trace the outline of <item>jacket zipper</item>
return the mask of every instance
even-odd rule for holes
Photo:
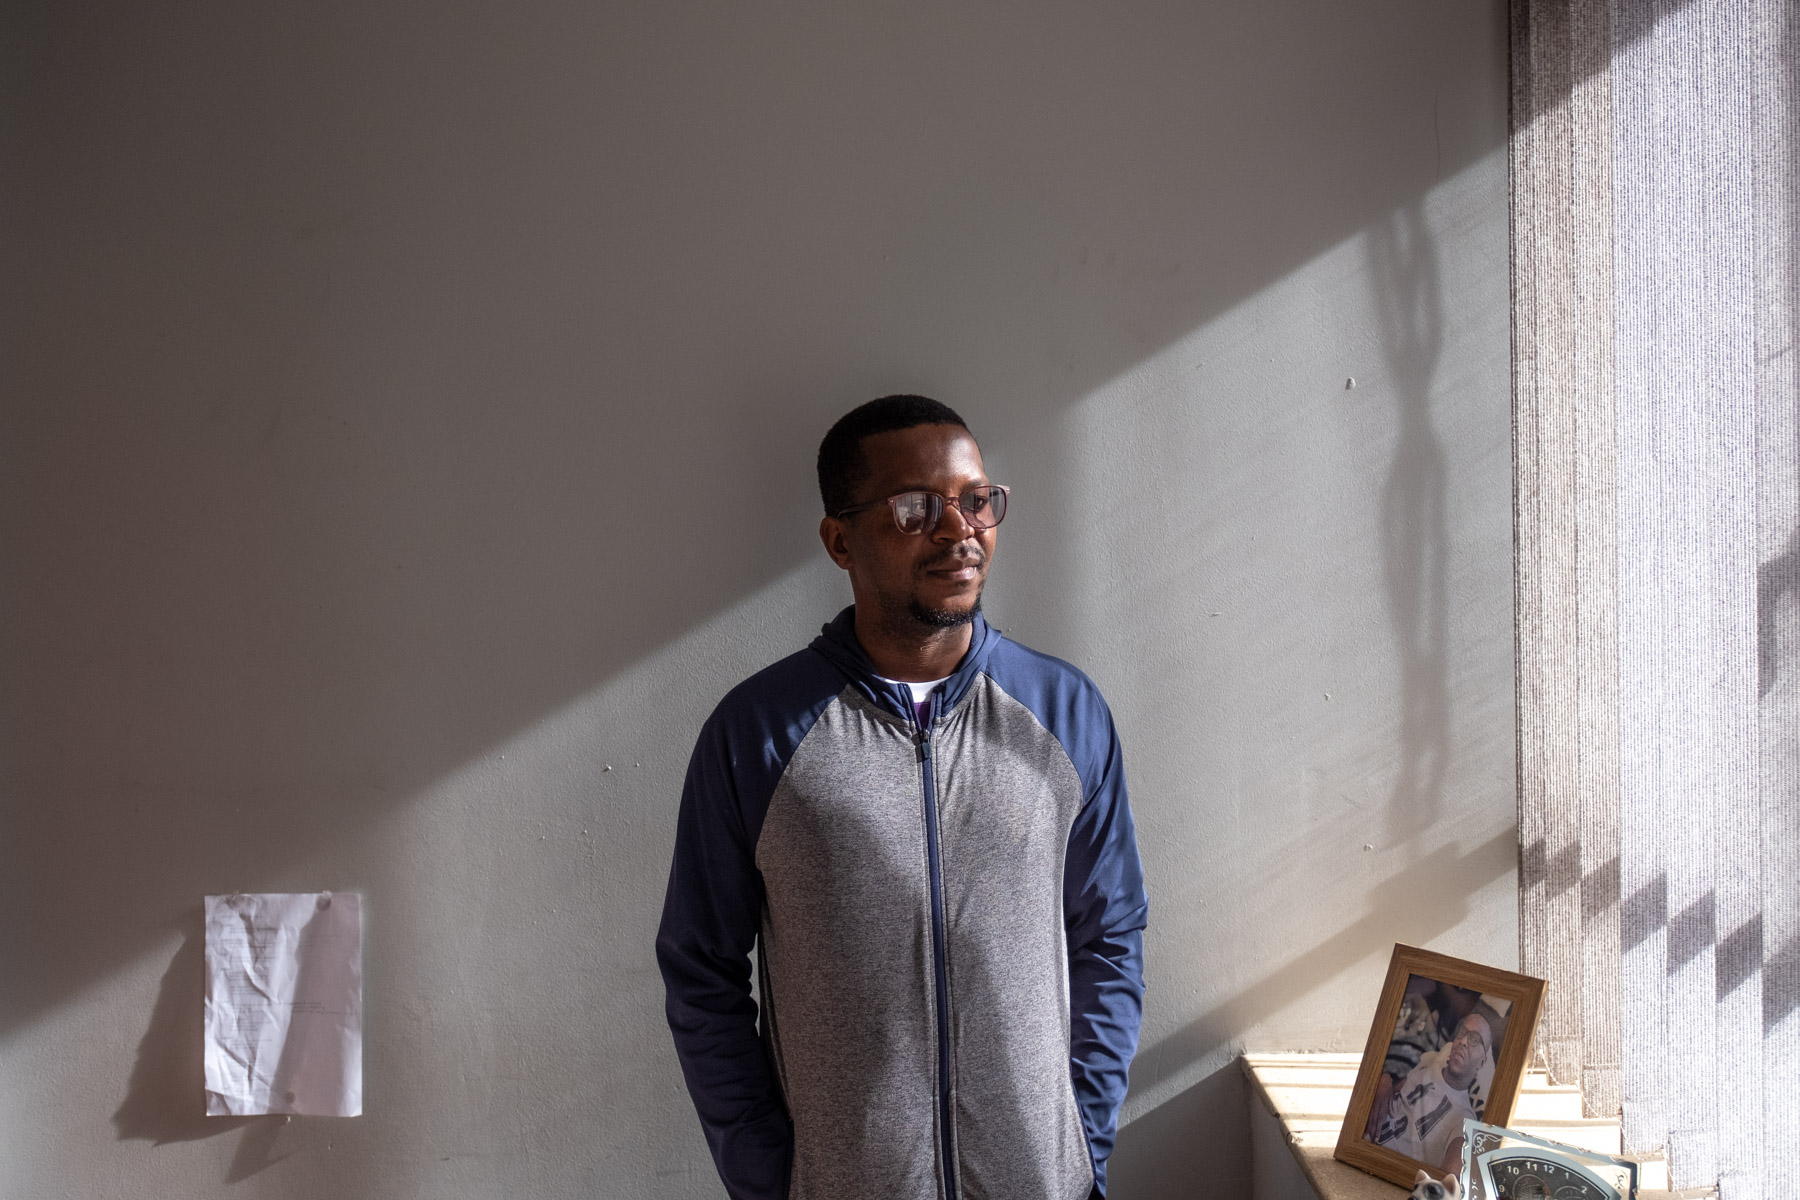
[[[951,1118],[951,1096],[948,1029],[947,1024],[947,973],[944,912],[939,852],[938,821],[931,750],[931,735],[940,696],[934,692],[928,699],[924,719],[920,719],[915,711],[915,744],[920,765],[925,813],[933,940],[933,958],[938,1044],[938,1098],[943,1160],[943,1174],[946,1200],[957,1200],[955,1177],[955,1149]]]

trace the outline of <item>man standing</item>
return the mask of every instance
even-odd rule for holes
[[[1006,639],[980,616],[980,599],[1009,495],[986,477],[978,446],[955,411],[920,396],[890,396],[852,410],[829,431],[818,453],[825,550],[849,575],[855,601],[811,645],[735,687],[703,726],[687,776],[657,950],[677,1052],[717,1166],[731,1196],[747,1200],[1076,1200],[1101,1193],[1142,1013],[1141,945],[1147,906],[1114,723],[1096,687],[1075,668]]]

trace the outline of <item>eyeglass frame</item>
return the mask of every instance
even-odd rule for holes
[[[832,515],[838,519],[887,504],[899,532],[907,536],[921,536],[938,528],[951,506],[955,507],[962,519],[972,530],[995,529],[1004,519],[1006,509],[1010,502],[1010,487],[1006,485],[983,484],[976,485],[953,497],[927,489],[909,489],[891,496],[842,509]],[[931,521],[918,530],[909,532],[901,524],[897,509],[899,499],[914,495],[930,496],[939,500],[942,505],[935,521]],[[961,503],[962,497],[985,488],[997,491],[1004,497],[1000,519],[989,525],[977,525]]]
[[[1475,1046],[1480,1046],[1485,1052],[1491,1048],[1491,1038],[1483,1035],[1473,1027],[1460,1029],[1447,1045],[1460,1042]]]

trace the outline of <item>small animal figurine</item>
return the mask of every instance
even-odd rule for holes
[[[1462,1190],[1458,1177],[1452,1174],[1440,1183],[1421,1168],[1416,1174],[1414,1185],[1409,1200],[1461,1200]]]

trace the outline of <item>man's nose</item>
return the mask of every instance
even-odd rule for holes
[[[974,538],[977,530],[964,513],[959,503],[952,501],[945,501],[942,514],[933,533],[934,540],[953,543]]]

